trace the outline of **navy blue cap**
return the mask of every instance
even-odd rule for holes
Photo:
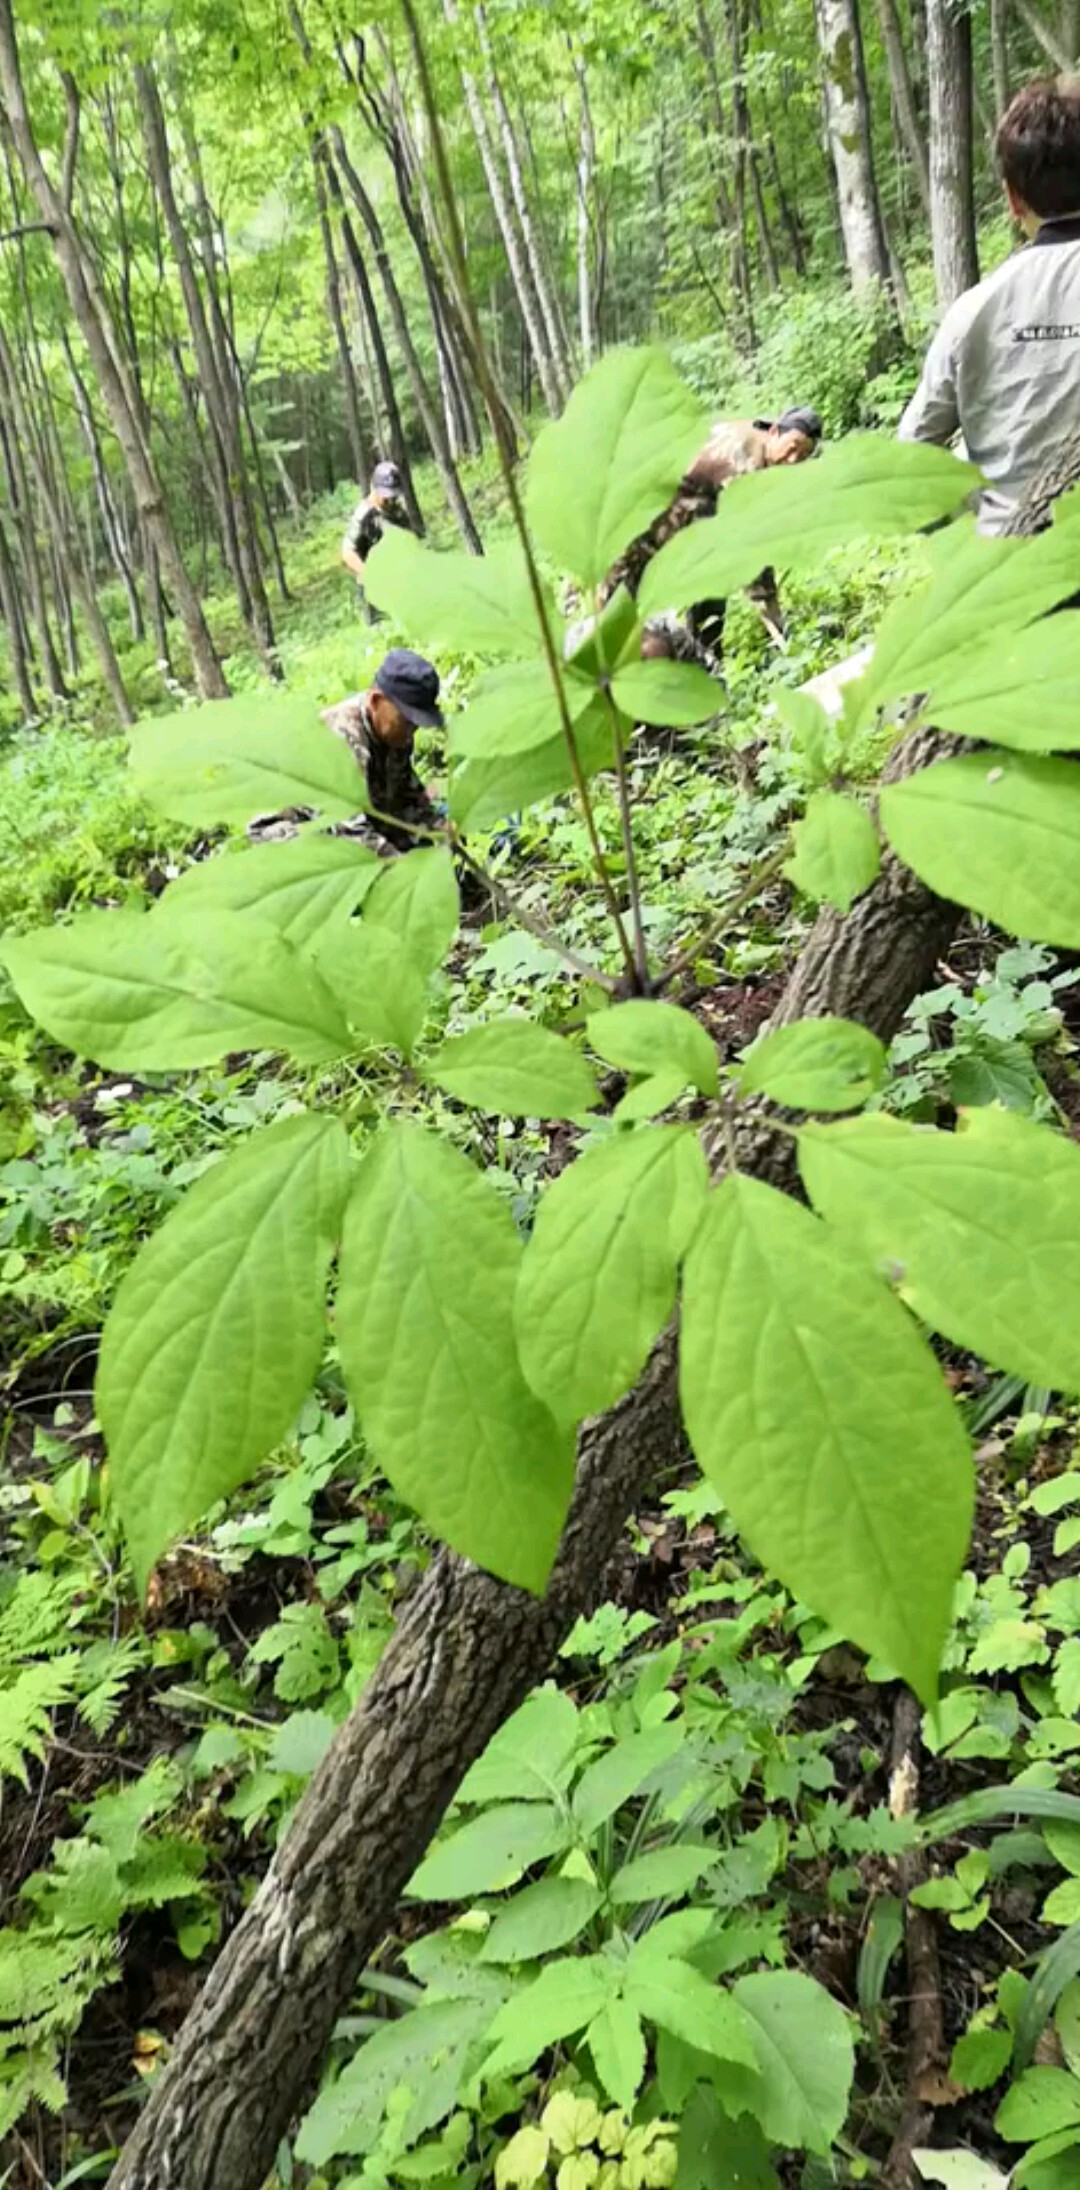
[[[387,654],[374,678],[374,687],[396,705],[414,726],[441,728],[444,720],[438,704],[440,681],[438,673],[431,663],[412,650],[396,647]]]

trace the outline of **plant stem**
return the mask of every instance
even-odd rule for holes
[[[740,889],[706,924],[695,939],[654,984],[654,993],[660,993],[683,973],[691,970],[700,953],[733,916],[755,897],[763,886],[781,871],[789,855],[789,841],[785,836],[784,844],[756,867]]]
[[[525,910],[518,900],[466,848],[453,823],[441,828],[437,823],[409,823],[370,805],[363,809],[366,817],[428,841],[434,837],[445,844],[478,879],[500,905],[503,912],[511,917],[581,976],[606,989],[614,989],[616,982],[563,942],[557,933]]]
[[[561,940],[555,932],[526,910],[518,900],[478,861],[465,848],[460,838],[451,833],[450,839],[456,854],[490,893],[501,909],[582,977],[607,990],[614,990],[617,984],[614,978],[598,969]]]
[[[521,543],[544,651],[555,692],[562,731],[566,743],[575,787],[582,809],[598,878],[612,920],[627,973],[635,978],[635,964],[599,837],[567,703],[559,658],[548,618],[542,583],[525,519],[515,471],[515,452],[508,442],[505,415],[499,403],[469,278],[462,228],[425,49],[413,0],[400,0],[416,64],[422,100],[429,129],[448,237],[448,244],[459,287],[477,375],[494,438],[515,528]]]
[[[620,718],[609,687],[604,685],[604,698],[611,719],[621,827],[626,870],[626,879],[633,933],[637,988],[640,995],[648,996],[651,992],[647,945],[642,919],[641,893],[634,844],[629,782],[620,724]]]

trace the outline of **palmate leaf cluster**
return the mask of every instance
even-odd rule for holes
[[[228,848],[182,878],[147,912],[101,913],[5,943],[3,957],[24,1004],[54,1038],[116,1069],[182,1071],[236,1049],[280,1051],[313,1070],[393,1050],[436,1092],[502,1115],[565,1119],[586,1130],[586,1149],[546,1193],[526,1243],[497,1184],[435,1127],[397,1116],[355,1157],[343,1124],[319,1099],[254,1136],[201,1177],[142,1251],[120,1288],[103,1337],[97,1395],[116,1491],[139,1572],[255,1466],[295,1419],[320,1363],[330,1267],[337,1256],[334,1328],[355,1412],[379,1465],[437,1534],[511,1583],[543,1589],[570,1497],[575,1426],[629,1390],[681,1292],[680,1390],[693,1448],[756,1552],[802,1598],[931,1697],[973,1506],[972,1462],[950,1395],[916,1321],[1047,1387],[1080,1390],[1080,1152],[1045,1128],[986,1109],[948,1135],[870,1116],[802,1127],[798,1152],[810,1208],[737,1174],[712,1189],[693,1127],[651,1121],[690,1093],[707,1105],[763,1096],[821,1118],[858,1109],[881,1079],[884,1053],[867,1031],[827,1019],[773,1032],[721,1083],[711,1043],[677,1006],[635,1001],[590,1016],[584,1043],[509,1017],[424,1047],[431,984],[457,928],[457,887],[447,843],[386,863],[315,825],[290,844]],[[886,838],[925,882],[1014,931],[1068,946],[1080,941],[1080,769],[1062,754],[1080,743],[1066,698],[1077,651],[1073,618],[1046,615],[1078,582],[1080,510],[1069,501],[1041,539],[986,544],[964,519],[937,538],[926,589],[889,609],[863,681],[847,689],[840,725],[796,709],[811,798],[790,861],[799,888],[845,905],[872,881],[880,853],[874,820],[841,783],[845,740],[912,697],[930,719],[995,742],[884,789],[879,816]],[[372,588],[427,645],[450,637],[501,658],[454,729],[453,813],[479,819],[566,787],[614,758],[641,704],[637,612],[718,593],[861,536],[922,528],[954,515],[974,476],[946,453],[853,436],[814,465],[735,481],[713,518],[672,541],[652,562],[637,607],[619,595],[564,662],[560,704],[535,624],[534,580],[521,547],[481,560],[437,554],[395,534],[372,558]],[[673,489],[702,428],[695,404],[656,352],[609,355],[536,442],[525,499],[542,566],[538,583],[555,657],[569,645],[543,571],[572,577],[588,601],[614,553]],[[134,733],[136,780],[170,814],[238,825],[269,805],[301,801],[333,820],[362,803],[352,758],[304,702],[287,696],[194,710]],[[631,1077],[631,1102],[602,1120],[590,1052]],[[683,671],[664,664],[663,705],[675,711]]]

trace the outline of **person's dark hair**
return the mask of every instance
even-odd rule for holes
[[[1080,76],[1062,76],[1035,81],[1015,95],[999,124],[994,144],[1001,178],[1041,220],[1080,212]]]

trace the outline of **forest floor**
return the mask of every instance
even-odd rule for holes
[[[91,1395],[97,1338],[108,1299],[140,1240],[215,1155],[291,1100],[297,1078],[253,1065],[131,1083],[80,1065],[32,1030],[0,986],[0,1287],[4,1293],[0,1581],[0,2182],[17,2190],[101,2180],[226,1931],[236,1922],[335,1727],[358,1697],[431,1545],[374,1470],[355,1431],[332,1350],[293,1437],[201,1533],[160,1562],[143,1618],[109,1493]],[[728,2155],[730,2181],[756,2185],[876,2180],[908,2098],[909,1977],[898,1894],[911,1880],[911,1823],[893,1814],[902,1690],[753,1566],[712,1491],[690,1470],[655,1485],[555,1668],[556,1688],[531,1700],[562,1757],[562,1793],[585,1768],[654,1737],[657,1758],[573,1850],[529,1850],[450,1897],[435,1868],[411,1899],[337,2036],[324,2093],[279,2167],[280,2186],[470,2182],[536,2182],[506,2148],[557,2089],[589,2099],[589,2064],[559,2045],[482,2092],[461,2077],[469,2038],[447,2038],[451,2065],[409,2087],[408,2016],[417,2002],[452,2001],[470,2033],[512,1991],[511,1957],[477,1956],[519,1878],[610,1883],[630,1861],[656,1856],[648,1905],[713,1924],[710,1975],[799,1970],[820,1979],[848,2017],[858,2061],[852,2104],[834,2138],[810,2029],[794,2046],[795,2100],[777,2104],[771,2151],[751,2128]],[[946,1655],[947,1696],[918,1733],[921,1814],[1001,1784],[1076,1790],[1080,1649],[1078,1420],[1048,1396],[949,1356],[946,1371],[979,1450],[979,1521]],[[911,565],[909,550],[839,558],[789,591],[790,651],[776,655],[748,606],[733,606],[725,729],[638,743],[631,774],[648,936],[666,951],[730,892],[796,797],[771,699],[858,645]],[[1080,1915],[1080,1833],[1035,1823],[1006,1833],[955,1829],[931,1847],[920,1894],[932,1930],[942,2031],[918,2090],[936,2148],[971,2147],[992,2169],[963,2190],[992,2190],[1017,2153],[995,2125],[1030,1972]],[[892,1047],[884,1106],[920,1118],[996,1097],[1080,1132],[1080,987],[1051,954],[970,929]],[[204,846],[147,813],[126,783],[121,742],[93,726],[89,718],[12,736],[0,754],[0,925],[23,927],[151,890]],[[296,597],[279,616],[288,681],[325,704],[359,688],[395,630],[366,631],[335,559],[341,504],[309,524],[289,555]],[[695,968],[696,1011],[728,1057],[747,1046],[771,1008],[810,918],[785,884],[745,911],[734,937]],[[556,1027],[572,1007],[565,974],[519,925],[464,928],[439,1013],[452,1027],[511,1004]],[[578,948],[598,945],[581,820],[560,801],[531,813],[493,861],[528,913],[542,910]],[[521,1217],[562,1155],[558,1134],[478,1125],[453,1113],[446,1127],[508,1179]],[[636,2121],[668,2119],[694,2082],[677,2046],[659,2042]],[[573,1940],[599,1949],[616,1926],[610,1895],[574,1931],[536,1930],[528,1951],[541,1964]],[[586,2103],[560,2190],[590,2190],[602,2168]],[[1054,2029],[1035,2030],[1040,2062],[1075,2066],[1076,1984]],[[668,2181],[659,2130],[617,2181]],[[475,666],[468,656],[439,663],[449,706],[460,704]],[[369,2037],[401,2036],[382,2078],[362,2066]],[[228,664],[236,688],[259,689],[256,665],[236,646]],[[462,1796],[477,1847],[491,1795]],[[601,797],[598,824],[617,863],[618,815]],[[681,2190],[720,2178],[682,2153]]]

